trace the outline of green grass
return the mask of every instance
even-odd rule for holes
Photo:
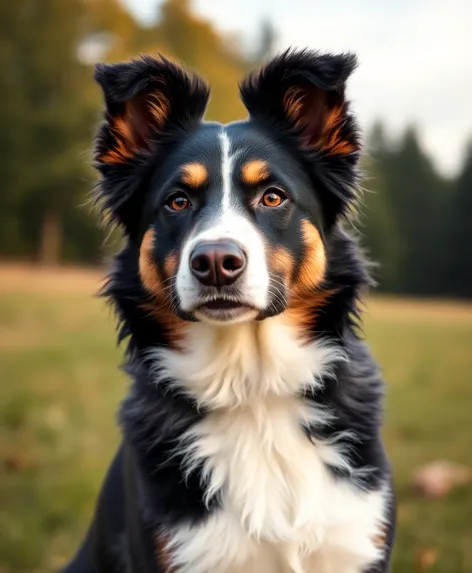
[[[119,438],[115,417],[117,407],[128,383],[117,367],[123,358],[115,346],[112,316],[101,301],[92,297],[96,279],[71,276],[66,280],[60,275],[46,277],[27,272],[2,282],[7,271],[0,271],[0,360],[0,573],[48,573],[57,570],[74,551],[90,519],[98,489]],[[438,554],[426,571],[441,573],[470,573],[472,569],[472,486],[463,486],[441,500],[428,500],[418,497],[409,487],[412,471],[421,463],[441,458],[472,464],[472,306],[374,299],[371,303],[366,321],[366,333],[389,384],[386,404],[385,438],[394,469],[399,500],[398,531],[393,570],[397,573],[425,571],[418,556],[432,549]]]

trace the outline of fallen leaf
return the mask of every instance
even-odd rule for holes
[[[456,487],[462,485],[472,482],[472,470],[466,466],[443,460],[438,460],[420,467],[414,472],[412,482],[413,486],[418,492],[427,497],[438,498],[445,496]]]
[[[419,567],[421,571],[425,571],[431,567],[437,562],[438,558],[439,552],[437,548],[433,548],[422,548],[417,551],[417,559]]]

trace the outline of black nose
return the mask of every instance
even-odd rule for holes
[[[190,267],[193,274],[201,283],[207,286],[214,286],[218,287],[232,284],[243,272],[246,265],[246,257],[242,249],[235,243],[231,241],[219,241],[217,242],[206,242],[197,244],[190,256]]]

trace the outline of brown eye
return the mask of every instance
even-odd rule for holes
[[[277,207],[281,205],[285,200],[285,196],[278,190],[274,189],[270,189],[265,192],[261,200],[262,204],[267,207]]]
[[[190,206],[190,202],[185,195],[179,194],[172,197],[167,201],[167,205],[171,210],[176,211],[182,211],[186,209]]]

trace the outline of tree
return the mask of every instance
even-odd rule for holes
[[[195,70],[208,80],[211,86],[211,98],[206,117],[211,120],[226,122],[245,117],[247,113],[239,97],[238,82],[246,72],[268,56],[274,48],[276,32],[268,22],[262,23],[260,41],[253,55],[245,52],[237,38],[232,38],[221,35],[212,23],[198,16],[192,12],[190,0],[166,0],[161,7],[158,21],[146,32],[147,50],[158,50]]]
[[[25,167],[24,159],[27,155],[28,134],[27,99],[22,87],[21,70],[17,68],[21,57],[16,45],[16,39],[22,35],[22,2],[16,3],[12,7],[6,1],[0,5],[0,64],[2,71],[0,75],[0,124],[2,128],[0,132],[0,179],[2,183],[2,189],[0,193],[0,243],[3,253],[13,256],[21,252],[25,246],[20,217],[20,209],[24,199],[25,187],[22,180],[24,175]]]
[[[392,207],[391,186],[387,184],[386,175],[386,168],[391,150],[382,124],[378,121],[373,127],[367,140],[366,153],[363,166],[365,174],[362,208],[361,230],[370,256],[379,265],[375,275],[378,281],[380,290],[394,291],[396,285],[396,279],[399,273],[399,252],[398,233]]]
[[[446,219],[447,237],[444,250],[447,261],[445,277],[447,281],[447,290],[451,295],[472,298],[472,257],[470,252],[472,243],[472,140],[467,147],[462,168],[452,187],[449,215]]]
[[[46,264],[59,262],[63,255],[84,260],[98,260],[100,255],[101,233],[91,224],[89,211],[81,208],[93,184],[90,150],[94,131],[102,104],[99,91],[93,81],[93,63],[82,56],[85,42],[92,37],[102,35],[111,39],[101,55],[115,59],[127,57],[139,38],[139,26],[117,0],[42,0],[17,0],[15,3],[0,3],[0,61],[2,68],[0,79],[0,120],[2,124],[0,135],[0,174],[4,188],[0,198],[0,251],[8,255],[26,254]]]
[[[409,126],[399,143],[397,149],[393,150],[384,164],[384,174],[394,219],[399,261],[397,287],[399,291],[415,294],[437,294],[438,288],[436,281],[442,261],[438,261],[436,248],[440,239],[438,232],[440,225],[441,210],[444,205],[445,184],[436,171],[432,163],[422,150],[416,129]]]
[[[245,115],[244,109],[238,95],[237,87],[239,79],[246,69],[247,62],[236,45],[221,36],[210,22],[195,15],[192,11],[188,0],[167,0],[161,7],[159,20],[152,28],[155,40],[153,51],[158,49],[171,58],[183,63],[192,69],[196,70],[211,83],[212,95],[207,114],[208,119],[226,122]]]
[[[3,67],[1,93],[5,101],[1,108],[9,128],[13,166],[2,156],[2,170],[7,169],[7,196],[15,196],[16,216],[29,223],[23,234],[24,240],[32,247],[37,245],[37,257],[44,263],[58,262],[62,241],[62,215],[66,207],[83,195],[88,175],[85,162],[79,158],[87,148],[95,115],[95,108],[91,106],[84,92],[89,72],[77,59],[76,52],[79,40],[82,3],[78,0],[48,0],[38,3],[34,0],[18,0],[8,5],[8,17],[11,27],[7,25],[2,36],[3,56],[9,65]]]

